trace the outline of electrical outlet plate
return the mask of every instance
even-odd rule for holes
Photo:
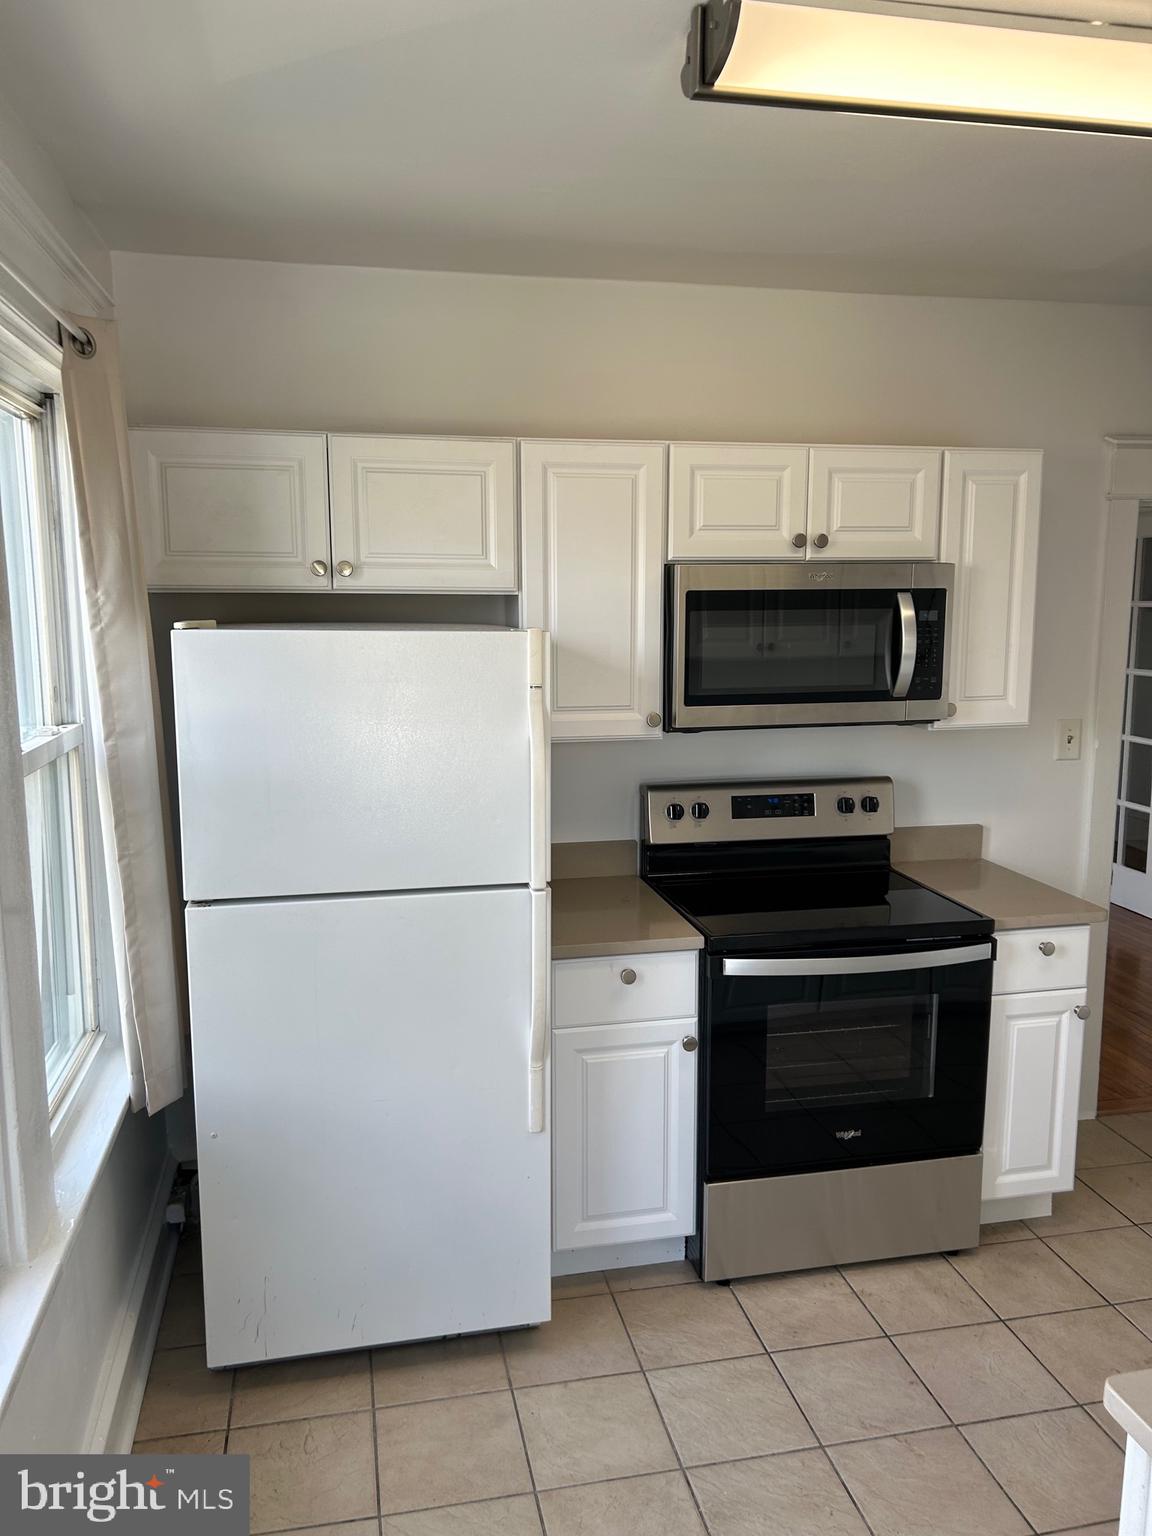
[[[1082,720],[1078,719],[1065,719],[1057,721],[1055,748],[1054,756],[1056,760],[1080,760],[1081,754]]]

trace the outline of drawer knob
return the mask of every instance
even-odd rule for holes
[[[1077,1018],[1083,1020],[1087,1020],[1091,1015],[1091,1008],[1086,1005],[1081,1005],[1074,1008],[1074,1012]]]
[[[794,547],[798,548],[804,548],[807,542],[806,534],[801,531],[792,536],[791,542]]]
[[[646,723],[651,728],[658,728],[662,723],[662,718],[660,713],[656,711],[650,711],[646,717]]]
[[[631,985],[635,983],[637,979],[637,974],[635,970],[631,968],[624,968],[620,974],[620,979],[624,985]]]
[[[682,1040],[682,1046],[685,1051],[691,1053],[696,1051],[698,1047],[698,1041],[696,1037],[692,1035],[685,1035]]]
[[[1046,957],[1051,957],[1055,952],[1055,944],[1051,941],[1044,941],[1039,944],[1039,952]]]
[[[830,541],[828,535],[824,533],[819,533],[812,540],[814,547],[821,550],[828,547]]]
[[[326,561],[320,559],[316,559],[310,562],[310,569],[311,573],[318,577],[325,577],[328,573],[328,566]]]
[[[336,571],[338,575],[344,578],[350,577],[353,574],[354,568],[352,563],[346,560],[337,562]]]

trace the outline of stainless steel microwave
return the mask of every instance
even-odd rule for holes
[[[735,564],[675,564],[667,566],[665,686],[666,728],[674,731],[929,721],[948,717],[948,622],[954,566],[936,563],[747,562]]]

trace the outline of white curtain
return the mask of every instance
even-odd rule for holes
[[[97,733],[101,812],[124,1035],[132,1082],[132,1104],[154,1113],[181,1096],[184,1086],[183,992],[174,931],[175,885],[164,762],[158,732],[159,715],[147,596],[138,553],[116,327],[113,322],[75,317],[96,341],[95,352],[82,357],[66,336],[63,351],[63,392],[74,479],[100,723]]]

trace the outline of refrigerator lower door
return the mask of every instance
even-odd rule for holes
[[[241,628],[175,631],[172,637],[181,839],[185,898],[202,901],[356,892],[546,883],[540,827],[547,789],[546,722],[540,719],[540,643],[524,630]]]
[[[521,888],[191,906],[187,913],[208,1355],[213,1367],[539,1323],[550,1316],[550,1138],[528,1128],[532,1013],[532,892]]]

